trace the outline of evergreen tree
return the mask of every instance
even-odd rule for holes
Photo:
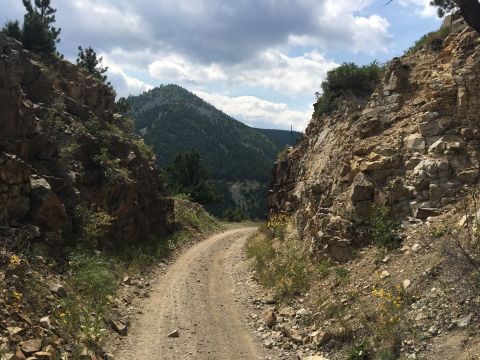
[[[102,57],[97,57],[97,55],[93,48],[90,46],[84,50],[80,45],[78,48],[79,51],[77,61],[78,66],[85,69],[88,73],[92,75],[100,81],[105,82],[107,78],[107,76],[103,74],[108,71],[108,67],[101,66],[103,59]]]
[[[438,7],[438,15],[441,17],[457,9],[459,10],[468,25],[469,25],[479,33],[480,33],[480,4],[479,0],[431,0],[431,5]]]
[[[130,105],[126,99],[125,97],[120,97],[114,106],[115,112],[122,114],[126,114],[127,113],[131,110]]]
[[[24,16],[22,35],[23,44],[26,49],[36,52],[45,53],[51,53],[55,52],[57,43],[60,42],[59,36],[61,29],[57,29],[53,25],[56,21],[55,17],[56,9],[51,7],[51,0],[34,0],[33,5],[31,0],[22,0],[27,12]]]
[[[8,36],[12,37],[21,42],[22,42],[22,32],[20,26],[20,24],[18,20],[14,20],[16,21],[7,21],[1,31],[7,35]]]
[[[182,152],[177,153],[173,164],[166,168],[167,177],[167,181],[170,189],[173,194],[189,194],[193,200],[201,204],[207,204],[221,201],[222,200],[220,195],[209,182],[210,172],[203,167],[202,160],[200,154],[194,150]]]
[[[448,13],[452,12],[457,6],[455,2],[451,0],[432,0],[430,4],[439,8],[436,10],[438,11],[438,15],[439,17],[443,17]]]

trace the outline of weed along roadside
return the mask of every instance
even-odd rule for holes
[[[285,358],[323,356],[327,359],[372,359],[425,358],[423,354],[433,351],[438,354],[447,353],[450,359],[463,354],[466,350],[437,342],[443,336],[459,336],[470,333],[475,312],[476,296],[471,287],[478,275],[476,245],[477,235],[478,188],[472,187],[459,196],[455,204],[448,207],[444,215],[429,219],[427,224],[416,222],[412,224],[396,222],[385,207],[374,205],[370,211],[371,217],[366,228],[370,241],[357,251],[354,258],[345,262],[339,262],[311,252],[305,241],[300,239],[294,219],[284,214],[274,216],[249,238],[245,246],[245,252],[253,272],[253,278],[271,294],[258,298],[254,310],[259,319],[251,328],[263,342],[264,346],[274,353],[278,351]],[[435,316],[430,315],[433,308]]]
[[[154,272],[171,260],[174,255],[184,248],[222,229],[222,225],[205,211],[202,206],[183,200],[174,199],[175,205],[176,231],[170,236],[159,238],[127,248],[98,250],[97,242],[105,236],[114,218],[100,210],[81,207],[77,208],[77,224],[81,230],[81,242],[66,251],[68,262],[61,264],[33,253],[20,255],[18,244],[13,244],[10,248],[2,250],[2,260],[8,267],[3,275],[1,298],[5,312],[15,314],[32,325],[39,321],[46,332],[41,337],[48,340],[50,331],[60,346],[68,352],[69,358],[76,359],[97,355],[104,357],[109,355],[102,350],[109,345],[107,341],[114,333],[122,337],[128,335],[130,318],[137,313],[132,306],[133,302],[149,296],[150,278]],[[8,330],[12,336],[28,335],[32,331],[28,328],[21,327],[21,323],[12,322]],[[45,351],[53,354],[55,350],[53,345]],[[13,286],[16,290],[10,291]]]

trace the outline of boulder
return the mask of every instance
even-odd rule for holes
[[[439,209],[435,208],[431,208],[419,207],[414,212],[414,214],[415,218],[423,220],[427,219],[428,217],[437,216],[441,214],[441,212]]]
[[[123,336],[127,336],[128,332],[128,326],[126,322],[122,320],[111,319],[110,322],[112,329],[120,335]]]
[[[440,118],[438,113],[434,112],[430,112],[423,115],[418,125],[418,129],[421,135],[425,137],[437,136],[443,134],[447,130],[451,123],[451,119]]]
[[[42,339],[32,339],[24,341],[20,342],[20,347],[23,353],[30,355],[34,353],[38,352],[42,350]]]
[[[172,338],[178,338],[180,336],[179,331],[178,329],[173,330],[175,331],[170,332],[167,336],[167,337]]]
[[[465,141],[462,136],[452,135],[445,135],[431,145],[428,150],[428,153],[432,155],[443,155],[447,151],[458,152],[456,151],[462,150],[465,146]]]
[[[350,192],[350,198],[353,203],[357,202],[368,201],[373,200],[374,196],[374,185],[364,173],[360,173],[355,176]]]
[[[467,184],[471,184],[476,183],[479,177],[480,171],[479,169],[471,169],[469,170],[465,170],[458,173],[458,180],[462,182]]]
[[[64,288],[61,284],[55,283],[53,283],[49,285],[49,291],[61,297],[65,297],[67,294],[66,290]]]
[[[405,146],[410,150],[417,151],[421,151],[425,150],[426,146],[425,138],[420,134],[414,134],[407,136],[404,141],[405,141]]]
[[[34,224],[45,230],[55,230],[59,229],[64,225],[68,218],[63,204],[58,197],[52,190],[50,186],[46,180],[37,176],[32,176],[31,181],[31,187],[30,202],[31,200],[30,216]]]
[[[275,310],[269,309],[264,314],[264,322],[267,327],[272,328],[276,323],[276,315],[274,311]]]

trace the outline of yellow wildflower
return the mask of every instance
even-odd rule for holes
[[[22,300],[23,296],[21,293],[14,291],[13,290],[12,294],[15,300],[19,302]]]
[[[10,265],[14,266],[14,267],[19,265],[21,264],[21,260],[19,256],[15,255],[12,255],[10,258],[10,262],[9,260]]]

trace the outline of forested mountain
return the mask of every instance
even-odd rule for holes
[[[274,143],[277,148],[281,150],[288,146],[292,146],[302,137],[302,133],[295,131],[289,131],[273,129],[261,129],[257,128],[258,131],[265,135],[268,139]]]
[[[290,131],[275,131],[254,129],[232,118],[185,89],[176,85],[164,85],[137,96],[132,96],[128,98],[136,129],[150,146],[154,148],[159,166],[166,167],[172,162],[177,152],[192,149],[197,150],[201,155],[205,166],[211,170],[213,180],[224,196],[224,203],[211,206],[210,210],[217,214],[228,208],[239,207],[253,217],[262,217],[265,213],[266,187],[270,180],[271,169],[277,155],[291,140]]]

